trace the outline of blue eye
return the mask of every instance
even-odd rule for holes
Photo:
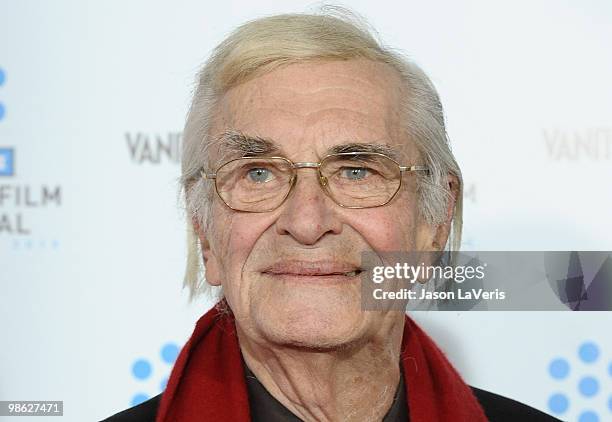
[[[365,178],[368,174],[368,169],[363,167],[346,167],[341,170],[342,177],[344,177],[350,180],[361,180]]]
[[[272,176],[272,175],[271,171],[265,168],[253,168],[248,171],[248,176],[250,180],[256,183],[264,183],[270,180]]]

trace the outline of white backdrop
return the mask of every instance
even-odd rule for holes
[[[308,11],[312,3],[293,0],[276,1],[68,1],[0,0],[0,334],[0,400],[64,400],[64,421],[98,420],[160,391],[176,352],[210,304],[206,299],[190,305],[181,286],[186,249],[184,221],[177,196],[178,146],[195,74],[213,47],[238,24],[270,13]],[[507,2],[463,1],[344,2],[369,20],[387,43],[406,51],[429,74],[439,90],[446,109],[449,135],[466,181],[465,250],[612,250],[612,48],[612,3],[604,0]],[[434,336],[470,384],[515,398],[570,421],[612,421],[612,313],[483,312],[479,313],[420,313],[414,317]],[[598,389],[585,388],[581,381],[586,375],[596,378]]]

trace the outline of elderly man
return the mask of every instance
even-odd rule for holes
[[[460,241],[462,178],[447,141],[441,104],[433,85],[417,66],[380,44],[361,24],[348,17],[321,15],[280,15],[245,23],[219,45],[201,72],[184,133],[183,181],[192,237],[186,281],[196,295],[206,284],[222,288],[222,300],[199,320],[193,334],[179,356],[164,394],[112,417],[108,421],[470,421],[554,420],[547,415],[513,401],[466,385],[431,339],[402,311],[363,311],[360,286],[361,254],[394,251],[434,251],[457,247]]]

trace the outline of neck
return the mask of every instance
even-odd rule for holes
[[[245,362],[268,392],[293,413],[304,421],[381,421],[391,407],[400,378],[399,361],[404,320],[403,315],[380,331],[373,337],[356,345],[331,350],[319,351],[291,346],[252,341],[237,325],[240,346]]]

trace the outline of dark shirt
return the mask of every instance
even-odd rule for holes
[[[295,415],[268,392],[245,364],[245,371],[251,417],[252,422],[302,422],[302,420]],[[405,422],[409,421],[409,417],[406,396],[404,393],[404,384],[403,375],[401,375],[399,384],[396,390],[394,399],[391,407],[383,419],[383,422]]]
[[[489,421],[494,422],[554,422],[559,420],[521,403],[493,393],[472,387],[472,391],[482,407]],[[253,421],[283,421],[291,422],[300,420],[269,394],[257,380],[253,381],[247,377],[247,385],[252,416]],[[136,406],[119,413],[102,422],[154,422],[161,398],[161,394]],[[401,420],[408,421],[408,414],[405,412],[403,420],[400,411],[408,412],[407,401],[405,395],[396,393],[396,397],[400,400],[395,400],[389,412],[385,417],[384,422]],[[252,398],[261,396],[263,392],[251,392],[255,382],[255,389],[261,387],[269,398],[263,400],[263,406],[258,398],[255,402]],[[403,392],[403,378],[401,378],[397,392]],[[259,413],[258,407],[263,407],[263,413]],[[202,421],[206,422],[227,422],[225,421]],[[281,419],[285,414],[289,419]],[[430,422],[428,421],[412,421],[416,422]],[[276,416],[277,419],[268,419]],[[270,405],[274,409],[270,411]],[[269,403],[271,398],[273,402]],[[271,411],[276,413],[267,413]]]

